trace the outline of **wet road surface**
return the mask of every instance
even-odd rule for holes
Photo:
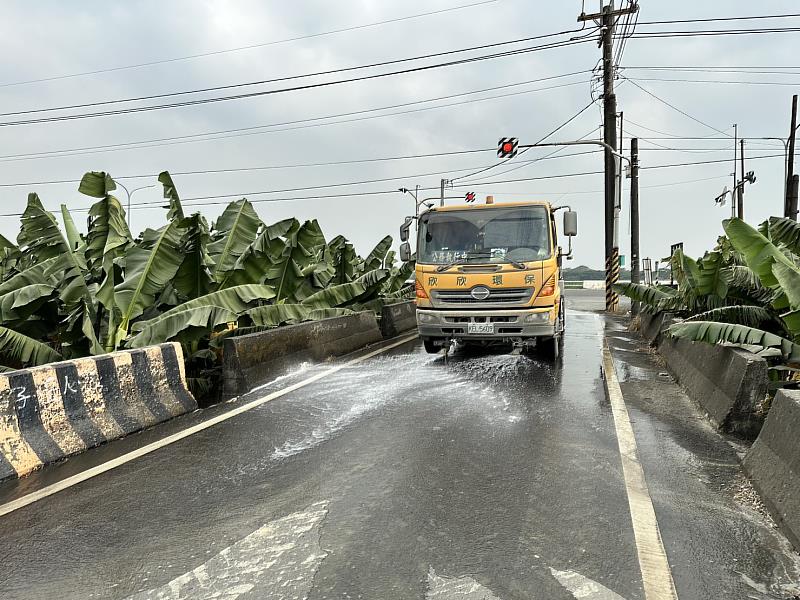
[[[1,598],[295,598],[625,600],[645,598],[614,423],[601,374],[601,351],[605,334],[613,352],[679,598],[792,598],[800,578],[795,554],[755,506],[739,470],[734,448],[710,429],[671,379],[659,376],[659,365],[617,322],[593,313],[571,310],[562,361],[556,365],[514,354],[457,354],[446,359],[425,354],[417,340],[395,348],[40,501],[0,517]],[[246,397],[84,455],[29,478],[0,486],[0,500],[5,501],[246,401]],[[325,370],[327,366],[301,365],[295,373],[253,392],[253,399]]]

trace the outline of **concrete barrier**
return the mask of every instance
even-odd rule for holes
[[[800,446],[797,442],[798,431],[800,431],[800,391],[781,391],[777,392],[760,434],[746,455],[743,464],[755,487],[777,524],[794,545],[796,549],[800,549]]]
[[[663,331],[671,324],[675,322],[673,313],[663,312],[654,313],[643,311],[640,314],[640,326],[639,330],[641,335],[646,339],[651,346],[657,345],[661,340]]]
[[[380,322],[380,326],[381,332],[384,338],[390,338],[417,327],[416,316],[416,303],[412,300],[386,305],[382,308]]]
[[[68,361],[0,374],[0,479],[25,475],[41,467],[105,442],[118,438],[195,409],[197,405],[186,386],[183,358],[180,345],[175,342],[157,346]]]
[[[223,400],[243,394],[283,373],[291,366],[306,361],[324,361],[334,356],[346,354],[383,339],[374,312],[361,312],[356,314],[280,327],[259,333],[227,338],[223,346]]]
[[[687,392],[707,413],[717,427],[728,432],[751,438],[757,435],[762,423],[759,409],[766,396],[768,387],[767,364],[763,358],[741,349],[720,345],[714,345],[677,338],[673,338],[663,335],[658,344],[658,350],[665,359],[670,370]]]

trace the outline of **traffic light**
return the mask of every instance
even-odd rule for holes
[[[465,200],[467,203],[474,202],[476,198],[475,193],[473,192],[467,192],[465,195]]]
[[[499,139],[497,153],[498,158],[512,158],[517,155],[518,143],[518,138],[504,138]]]

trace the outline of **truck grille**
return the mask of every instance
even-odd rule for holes
[[[504,288],[502,289],[489,289],[489,296],[480,300],[472,297],[471,290],[436,290],[432,291],[432,299],[437,302],[443,305],[481,305],[485,306],[490,305],[523,305],[528,303],[531,298],[533,292],[533,288]]]

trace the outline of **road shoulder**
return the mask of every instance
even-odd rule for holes
[[[605,336],[614,360],[617,377],[631,419],[640,457],[652,498],[679,597],[683,599],[720,597],[741,598],[793,598],[800,593],[800,559],[763,510],[740,466],[737,442],[718,433],[668,373],[655,352],[642,340],[626,329],[626,320],[611,317],[605,319]]]

